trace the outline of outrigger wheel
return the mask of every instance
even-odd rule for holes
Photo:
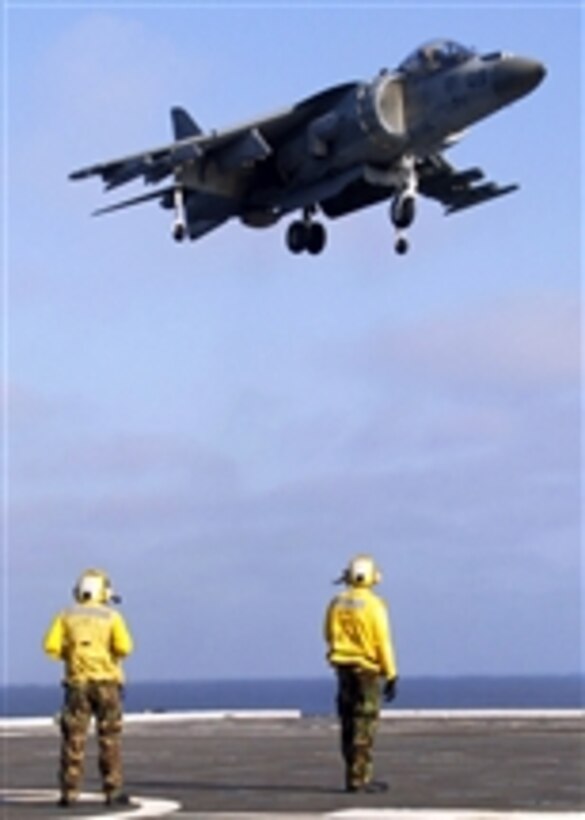
[[[175,241],[180,242],[185,238],[186,232],[186,228],[184,223],[177,221],[173,226],[172,234]]]

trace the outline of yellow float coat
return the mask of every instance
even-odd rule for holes
[[[123,683],[124,679],[121,660],[133,651],[132,637],[121,614],[115,610],[92,602],[78,604],[57,614],[44,638],[44,650],[52,659],[64,661],[65,667],[65,683],[84,683],[90,681],[98,681]]]
[[[383,600],[373,593],[371,589],[362,587],[351,587],[334,597],[327,610],[324,627],[325,639],[328,645],[327,658],[332,665],[346,665],[357,666],[368,671],[374,672],[387,679],[397,678],[397,668],[387,608]]]

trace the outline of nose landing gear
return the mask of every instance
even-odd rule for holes
[[[409,246],[407,239],[405,237],[398,235],[395,244],[395,252],[400,255],[403,255],[407,253]]]
[[[407,253],[409,244],[403,232],[411,226],[414,221],[416,213],[416,198],[418,183],[415,158],[409,155],[403,158],[398,170],[397,191],[395,196],[391,203],[389,217],[396,230],[395,250],[397,254],[402,255]]]
[[[416,205],[415,196],[410,193],[403,193],[396,196],[391,205],[390,210],[390,217],[393,224],[397,231],[395,246],[396,253],[403,256],[408,250],[409,244],[406,238],[402,235],[402,231],[406,230],[414,221],[416,209]]]

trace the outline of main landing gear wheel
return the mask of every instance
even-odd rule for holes
[[[319,254],[324,249],[326,242],[326,232],[324,226],[318,222],[313,222],[308,227],[308,233],[306,246],[309,253],[313,255]]]
[[[289,225],[286,235],[286,241],[288,249],[293,253],[298,254],[304,250],[306,246],[306,242],[307,228],[304,222],[297,220]]]
[[[299,220],[295,220],[290,225],[286,234],[286,242],[287,246],[291,252],[298,254],[305,250],[314,255],[318,254],[324,249],[326,242],[326,232],[324,226],[318,222],[308,222]]]

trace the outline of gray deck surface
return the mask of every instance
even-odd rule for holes
[[[585,722],[582,717],[439,718],[426,715],[407,719],[385,719],[381,723],[376,744],[376,777],[389,781],[390,791],[381,795],[347,795],[342,789],[342,769],[338,751],[338,728],[334,719],[316,718],[257,720],[235,719],[150,723],[128,723],[124,731],[124,754],[127,791],[132,795],[180,803],[179,818],[207,817],[214,813],[247,812],[251,817],[278,812],[306,815],[367,808],[488,809],[548,812],[585,811]],[[59,740],[56,728],[7,731],[2,742],[2,798],[0,806],[1,820],[108,815],[96,798],[65,812],[55,807],[53,794],[39,795],[30,802],[5,790],[55,790]],[[94,737],[89,737],[84,792],[99,792]]]

